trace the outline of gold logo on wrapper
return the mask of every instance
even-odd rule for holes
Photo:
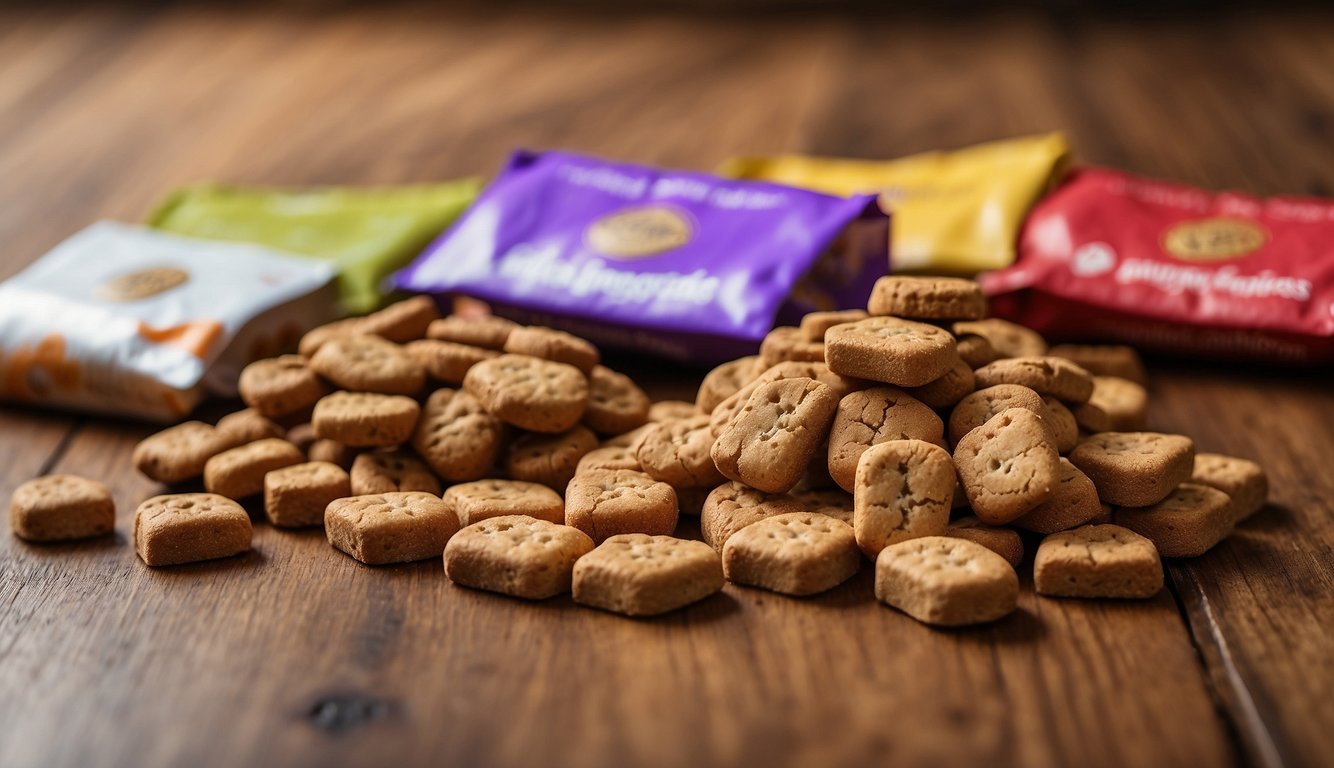
[[[1194,261],[1207,261],[1237,258],[1253,252],[1266,244],[1269,238],[1266,230],[1256,223],[1245,219],[1218,217],[1180,223],[1168,230],[1163,240],[1163,247],[1170,254],[1180,259]]]
[[[692,239],[693,226],[687,214],[671,207],[660,205],[651,205],[622,211],[605,216],[591,224],[585,232],[585,241],[589,247],[609,257],[620,259],[636,259],[649,257],[684,245]]]
[[[162,293],[185,283],[189,278],[189,272],[175,267],[155,267],[122,274],[108,281],[97,289],[99,297],[109,301],[126,302],[139,300]]]

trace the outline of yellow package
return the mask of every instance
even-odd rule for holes
[[[724,162],[719,173],[736,178],[759,179],[840,195],[873,192],[880,193],[882,207],[891,213],[891,268],[897,272],[968,275],[1009,266],[1014,260],[1017,237],[1023,220],[1032,205],[1061,179],[1069,163],[1069,149],[1062,134],[1052,134],[992,142],[953,151],[931,152],[888,161],[823,158],[795,155],[737,158]]]

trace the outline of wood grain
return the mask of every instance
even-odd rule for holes
[[[965,632],[932,631],[871,600],[869,570],[828,595],[796,601],[730,585],[722,596],[662,620],[630,621],[556,601],[529,605],[450,586],[438,562],[368,569],[332,550],[319,532],[289,534],[258,523],[254,553],[231,560],[164,570],[142,568],[128,539],[134,506],[160,489],[131,471],[128,453],[144,426],[0,409],[0,495],[43,471],[70,471],[108,480],[120,507],[116,538],[47,548],[0,539],[0,765],[360,764],[731,765],[1323,765],[1334,752],[1329,626],[1334,625],[1330,509],[1333,404],[1326,379],[1156,367],[1154,425],[1194,435],[1202,448],[1255,457],[1271,470],[1275,503],[1210,555],[1170,567],[1173,590],[1143,604],[1043,600],[1026,588],[1019,614],[993,627]],[[1334,185],[1334,50],[1331,17],[1311,11],[1126,21],[1032,11],[924,16],[567,11],[409,6],[263,9],[193,6],[0,7],[0,279],[98,216],[137,220],[174,185],[206,179],[287,184],[415,182],[493,171],[513,146],[559,146],[650,162],[706,168],[735,153],[791,150],[883,157],[1063,127],[1084,159],[1205,185],[1327,194]],[[697,374],[629,361],[658,396],[687,397]]]

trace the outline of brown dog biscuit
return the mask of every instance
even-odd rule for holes
[[[1040,414],[1048,428],[1058,453],[1065,454],[1072,450],[1078,444],[1080,431],[1077,420],[1073,412],[1060,400],[1050,395],[1042,395],[1041,400],[1046,409],[1045,413]]]
[[[340,388],[351,391],[396,395],[414,395],[425,386],[425,370],[400,346],[376,336],[364,335],[336,338],[323,345],[310,359],[309,368]]]
[[[363,317],[354,317],[338,320],[315,327],[304,334],[298,343],[298,352],[301,357],[308,358],[314,354],[325,344],[337,338],[341,338],[368,333],[364,328]]]
[[[1234,521],[1239,523],[1264,507],[1268,494],[1268,480],[1265,472],[1257,463],[1248,460],[1211,453],[1200,453],[1195,456],[1193,471],[1190,482],[1215,488],[1229,494]]]
[[[1018,578],[1015,571],[1003,557],[973,541],[943,536],[932,536],[901,542],[887,547],[877,556],[875,590],[877,599],[902,611],[918,621],[931,625],[949,627],[985,623],[1002,618],[1015,610],[1018,596]]]
[[[1041,503],[1011,523],[1016,527],[1037,533],[1050,534],[1085,525],[1101,517],[1103,510],[1095,487],[1091,480],[1065,458],[1061,458],[1058,482],[1050,495]]]
[[[965,539],[981,545],[1004,558],[1016,571],[1023,559],[1024,550],[1022,540],[1017,532],[1009,528],[988,525],[975,516],[966,516],[950,523],[944,535],[950,537]]]
[[[1232,532],[1235,523],[1228,494],[1211,487],[1187,482],[1179,485],[1167,497],[1152,505],[1144,507],[1118,507],[1114,514],[1115,523],[1150,539],[1163,557],[1196,557],[1202,555]]]
[[[707,416],[697,416],[689,419],[661,422],[650,426],[635,445],[635,455],[645,473],[676,488],[707,487],[715,485],[723,479],[710,454],[714,439]]]
[[[311,461],[332,463],[346,471],[350,469],[360,450],[329,439],[316,439],[309,447],[306,452],[307,458]]]
[[[642,467],[637,459],[633,448],[624,446],[605,446],[594,449],[581,457],[576,468],[576,474],[596,469],[625,469],[637,471],[642,471]]]
[[[944,375],[958,359],[954,339],[949,332],[931,325],[890,317],[871,317],[864,320],[832,327],[826,334],[826,362],[832,371],[841,375],[908,387],[922,386]]]
[[[305,458],[297,448],[285,440],[274,438],[267,438],[225,451],[209,459],[204,468],[204,485],[207,492],[238,500],[261,493],[264,488],[264,477],[268,472],[304,462]]]
[[[1146,432],[1108,432],[1093,435],[1079,444],[1069,455],[1069,460],[1093,482],[1102,501],[1118,506],[1147,507],[1164,499],[1181,483],[1190,478],[1194,462],[1194,443],[1185,436]]]
[[[159,483],[174,484],[201,476],[208,460],[228,447],[226,439],[218,435],[214,427],[199,421],[187,421],[151,435],[138,443],[133,451],[132,463],[139,472]]]
[[[677,609],[711,596],[723,588],[724,578],[719,555],[701,542],[640,534],[625,534],[611,537],[575,563],[573,575],[573,599],[577,603],[631,616],[651,616]]]
[[[763,371],[751,381],[721,403],[711,412],[710,427],[715,436],[719,435],[746,403],[756,388],[766,384],[787,379],[804,378],[813,379],[829,387],[839,399],[851,392],[866,388],[870,383],[833,373],[824,362],[808,362],[788,361],[779,363]]]
[[[680,400],[665,400],[651,403],[646,419],[650,422],[656,422],[693,417],[700,413],[694,403]],[[621,434],[628,430],[614,434]]]
[[[918,537],[943,535],[948,525],[956,479],[954,466],[947,451],[938,446],[919,440],[893,440],[869,448],[859,459],[854,492],[854,530],[858,546],[872,559],[888,545]]]
[[[498,351],[433,339],[424,339],[410,342],[403,347],[404,352],[420,366],[431,379],[455,386],[460,385],[473,365],[500,356]]]
[[[1150,598],[1161,590],[1164,579],[1162,564],[1158,551],[1150,540],[1125,528],[1114,525],[1089,525],[1047,536],[1039,545],[1034,562],[1034,589],[1043,596],[1089,598]]]
[[[587,375],[591,373],[600,361],[600,356],[596,347],[587,341],[568,333],[549,328],[532,326],[521,326],[511,331],[504,344],[504,351],[511,354],[524,355],[570,365]]]
[[[287,430],[283,438],[292,443],[305,454],[318,439],[315,433],[313,426],[307,422],[295,426]]]
[[[308,409],[329,392],[328,386],[307,365],[306,358],[298,355],[284,355],[277,357],[255,361],[244,368],[237,383],[242,401],[266,417],[276,418]]]
[[[574,366],[524,355],[506,354],[474,365],[464,379],[464,389],[471,393],[490,414],[507,423],[533,432],[554,433],[566,432],[580,421],[588,405],[589,391],[586,376]]]
[[[998,318],[989,318],[980,320],[957,322],[952,327],[954,334],[960,337],[971,335],[979,336],[987,340],[998,358],[1014,358],[1040,356],[1047,354],[1048,345],[1041,335],[1023,326]]]
[[[759,367],[764,370],[782,362],[823,362],[826,356],[823,343],[806,339],[799,328],[790,326],[781,326],[773,329],[762,340],[759,355]]]
[[[136,552],[148,566],[168,566],[232,556],[249,550],[254,529],[245,510],[233,500],[211,493],[189,493],[151,497],[136,509],[133,532]]]
[[[985,315],[986,303],[981,288],[975,281],[948,277],[887,276],[878,279],[868,300],[868,310],[871,315],[884,315],[917,319],[942,320],[977,320]]]
[[[1047,354],[1070,360],[1096,376],[1109,376],[1122,378],[1143,385],[1147,383],[1147,377],[1144,366],[1138,354],[1132,347],[1119,345],[1084,345],[1062,344],[1051,347]]]
[[[453,486],[446,490],[443,499],[455,512],[463,526],[468,526],[487,519],[518,515],[563,525],[565,518],[565,502],[557,492],[541,484],[513,480],[485,479]]]
[[[420,414],[420,407],[416,401],[406,396],[353,392],[335,392],[321,399],[315,406],[311,422],[319,438],[336,441],[350,447],[369,447],[394,446],[407,442],[412,435]]]
[[[269,472],[264,476],[264,509],[270,524],[281,527],[323,526],[325,509],[332,501],[352,495],[349,474],[342,468],[329,462],[314,461],[294,465]]]
[[[10,501],[10,523],[15,535],[28,541],[39,542],[65,541],[103,535],[113,531],[115,520],[115,503],[110,491],[101,483],[74,475],[52,474],[27,481],[16,488]]]
[[[975,382],[972,368],[960,358],[939,378],[923,386],[911,388],[910,392],[913,396],[932,408],[943,409],[949,408],[974,391]]]
[[[963,334],[956,337],[956,350],[960,358],[972,369],[977,369],[999,358],[998,354],[986,338],[975,334]]]
[[[1075,407],[1073,414],[1079,426],[1090,432],[1123,432],[1144,430],[1147,421],[1148,401],[1147,391],[1140,385],[1127,379],[1095,375],[1093,392],[1088,401]]]
[[[524,515],[507,515],[487,518],[468,525],[451,537],[444,550],[445,575],[456,584],[532,600],[540,600],[571,591],[574,562],[594,549],[594,542],[577,529]]]
[[[831,388],[812,379],[796,378],[767,383],[755,389],[746,403],[715,441],[710,453],[717,468],[724,476],[770,493],[786,492],[797,484],[810,461],[827,437],[839,401]]]
[[[437,475],[451,482],[476,481],[487,474],[499,460],[505,437],[505,425],[486,411],[478,400],[467,392],[439,388],[428,398],[411,439],[412,446]]]
[[[850,526],[823,515],[802,512],[780,515],[761,520],[739,531],[728,539],[723,549],[722,558],[725,578],[735,583],[759,587],[784,594],[804,596],[831,590],[856,574],[861,558]]]
[[[373,565],[408,562],[441,556],[448,541],[460,528],[458,518],[449,506],[433,495],[421,492],[399,492],[351,497],[337,500],[328,505],[325,515],[326,534],[331,545],[362,563]]]
[[[914,439],[932,443],[938,442],[943,437],[943,422],[934,411],[911,395],[895,387],[879,386],[847,394],[840,402],[831,427],[828,444],[827,465],[829,475],[836,484],[849,492],[853,491],[858,461],[865,450],[872,446],[889,441]]]
[[[598,433],[609,435],[619,435],[634,429],[648,422],[651,401],[646,393],[629,377],[597,364],[589,375],[589,396],[588,405],[583,417],[583,423]]]
[[[566,489],[566,523],[585,532],[596,542],[601,542],[614,535],[632,533],[667,535],[674,531],[678,520],[678,502],[675,492],[670,485],[653,479],[647,474],[630,470],[595,469],[575,476]]]
[[[504,464],[507,474],[511,479],[539,483],[559,492],[563,491],[575,475],[580,458],[599,446],[596,436],[585,427],[578,425],[568,431],[553,435],[538,433],[525,434],[513,442],[505,452]]]
[[[286,439],[286,431],[279,425],[262,415],[255,408],[247,408],[221,417],[215,427],[217,434],[228,448],[236,447],[267,438],[277,438]]]
[[[865,310],[857,309],[810,312],[803,316],[799,326],[802,336],[806,341],[815,342],[823,342],[826,333],[829,328],[846,323],[862,320],[870,316]]]
[[[1041,396],[1026,386],[1011,384],[1002,384],[977,390],[961,399],[952,410],[949,419],[949,436],[951,444],[957,444],[968,433],[984,424],[996,415],[1011,408],[1023,408],[1045,418],[1049,415]]]
[[[400,344],[423,338],[432,322],[440,318],[439,310],[434,300],[427,296],[415,296],[387,306],[360,319],[360,331]]]
[[[431,322],[426,333],[427,338],[492,350],[503,350],[510,333],[520,326],[512,321],[492,315],[468,317],[454,315]]]
[[[703,541],[721,553],[728,538],[737,531],[760,520],[777,515],[800,512],[804,511],[802,503],[793,497],[785,494],[767,494],[738,482],[727,482],[713,489],[705,499],[700,512],[700,527]]]
[[[701,413],[711,413],[718,405],[750,382],[763,370],[759,365],[759,356],[749,356],[726,362],[716,367],[706,374],[700,385],[696,398],[696,405]]]
[[[1093,380],[1091,374],[1066,359],[1051,357],[1022,357],[997,360],[975,371],[975,379],[979,387],[988,387],[1000,384],[1016,384],[1028,387],[1042,395],[1050,395],[1069,403],[1077,404],[1086,402],[1093,392]]]
[[[416,491],[439,495],[441,490],[439,481],[421,460],[407,451],[400,449],[364,452],[355,458],[350,473],[350,495],[356,496],[397,492]]]
[[[969,433],[958,443],[954,455],[954,462],[974,513],[985,522],[994,525],[1002,525],[1018,518],[1046,500],[1056,488],[1060,474],[1059,456],[1040,417],[1027,409],[1011,407]]]
[[[838,520],[852,527],[854,518],[854,500],[852,494],[837,488],[827,488],[823,489],[804,489],[791,491],[787,495],[802,505],[804,511],[816,514],[821,514]]]

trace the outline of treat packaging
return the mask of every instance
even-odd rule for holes
[[[626,348],[705,364],[753,352],[774,324],[794,323],[805,311],[863,306],[877,277],[888,272],[887,221],[872,195],[842,198],[769,183],[725,180],[708,174],[617,163],[569,153],[520,151],[456,224],[395,279],[398,287],[417,292],[462,294],[488,301],[496,313],[524,322],[559,327],[609,347]]]
[[[0,397],[8,401],[174,422],[190,412],[206,392],[233,396],[240,371],[249,361],[289,348],[304,331],[333,317],[335,302],[332,265],[252,245],[199,240],[112,222],[99,222],[72,236],[20,273],[0,285]]]
[[[980,277],[995,315],[1023,323],[1054,339],[1123,342],[1149,350],[1188,356],[1303,364],[1334,362],[1334,201],[1292,197],[1258,198],[1230,192],[1215,194],[1186,186],[1145,179],[1107,169],[1089,168],[1080,170],[1035,208],[1023,231],[1016,266]]]
[[[992,142],[952,151],[926,153],[888,161],[827,158],[792,155],[738,158],[726,162],[721,169],[723,175],[740,178],[761,179],[842,195],[871,192],[880,194],[882,208],[893,213],[892,240],[895,272],[966,275],[1006,267],[1014,261],[1016,240],[1026,213],[1063,175],[1069,163],[1069,150],[1062,134],[1050,134]]]
[[[475,198],[483,183],[477,178],[435,184],[378,188],[335,187],[306,189],[276,189],[205,184],[183,188],[168,196],[148,220],[156,228],[193,237],[256,243],[294,254],[325,258],[336,264],[343,313],[362,314],[378,309],[386,297],[382,289],[386,278],[405,265],[444,230]]]

